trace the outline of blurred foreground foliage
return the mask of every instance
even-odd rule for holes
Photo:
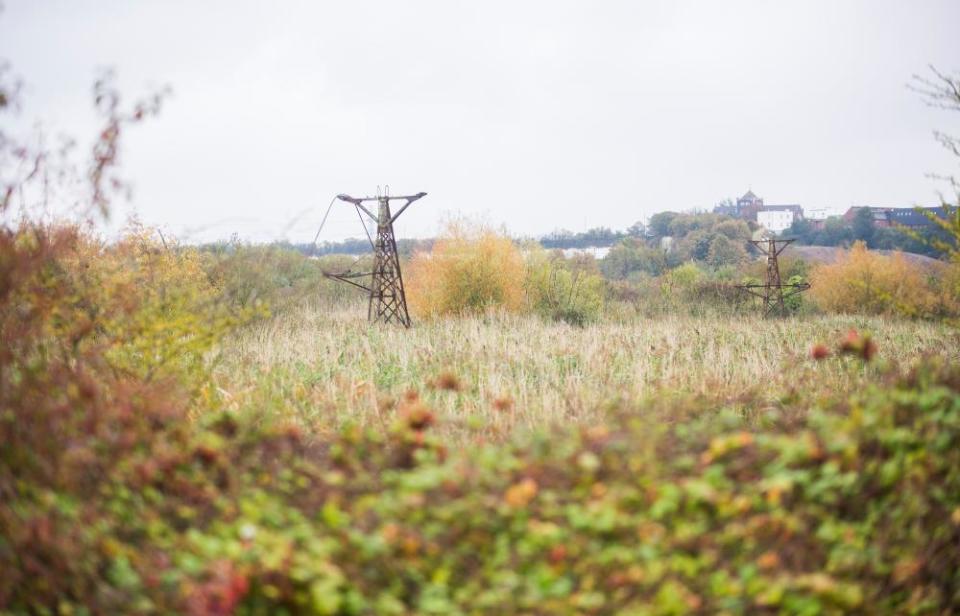
[[[384,408],[393,415],[390,430],[344,429],[319,441],[265,417],[218,412],[216,397],[196,397],[197,363],[188,359],[242,317],[212,300],[191,251],[166,252],[137,237],[114,248],[99,246],[71,228],[26,227],[0,234],[0,545],[0,609],[10,613],[188,613],[192,614],[619,613],[648,614],[783,612],[946,613],[960,605],[960,367],[929,362],[905,373],[896,373],[848,399],[825,399],[815,408],[783,406],[748,420],[738,409],[679,398],[641,409],[612,409],[602,425],[560,428],[450,452],[434,433],[435,416],[414,391]],[[839,348],[863,359],[834,358],[855,369],[877,351],[869,339],[850,337]]]

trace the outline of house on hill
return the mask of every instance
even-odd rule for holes
[[[736,201],[736,217],[746,220],[751,220],[756,221],[756,215],[764,206],[763,199],[758,197],[750,190]]]
[[[795,220],[802,220],[804,216],[802,207],[798,204],[766,205],[763,199],[754,194],[751,189],[738,199],[734,206],[719,206],[714,209],[714,213],[729,215],[743,220],[752,221],[775,233],[780,233],[791,226]]]
[[[776,205],[764,206],[756,213],[756,221],[757,223],[775,233],[781,233],[792,225],[795,220],[800,220],[804,219],[802,206],[795,204],[788,205]]]

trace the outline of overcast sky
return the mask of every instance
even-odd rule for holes
[[[393,194],[428,191],[397,223],[399,237],[432,235],[445,215],[458,214],[506,225],[512,233],[539,235],[560,228],[625,227],[658,211],[706,208],[751,189],[770,203],[798,203],[807,208],[845,208],[852,204],[902,206],[934,202],[937,185],[924,174],[952,172],[957,164],[930,136],[934,128],[960,133],[958,115],[927,108],[906,84],[931,63],[944,70],[960,70],[960,1],[599,1],[263,2],[175,0],[6,0],[0,19],[0,53],[25,80],[23,122],[42,121],[49,131],[85,136],[95,130],[89,91],[100,67],[115,67],[123,90],[131,98],[168,84],[174,92],[159,117],[132,132],[123,149],[123,169],[135,188],[133,206],[143,220],[196,240],[228,238],[311,240],[334,193],[369,194],[388,183]],[[339,203],[321,240],[363,234],[353,210]]]

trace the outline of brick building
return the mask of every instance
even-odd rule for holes
[[[737,200],[734,206],[719,206],[714,209],[714,213],[729,215],[744,220],[755,222],[771,231],[779,233],[790,227],[795,220],[802,220],[804,216],[802,207],[798,204],[766,205],[762,199],[750,190]]]

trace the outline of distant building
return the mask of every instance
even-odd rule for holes
[[[612,247],[606,246],[600,247],[581,247],[560,249],[562,252],[564,257],[568,258],[581,255],[589,255],[596,259],[601,259],[605,258]]]
[[[751,189],[747,193],[737,200],[736,204],[738,211],[747,208],[754,206],[763,206],[763,199],[754,194]]]
[[[849,224],[854,221],[861,210],[870,210],[872,217],[874,227],[890,227],[889,212],[892,208],[877,207],[871,206],[852,206],[843,214],[842,219]]]
[[[900,207],[896,208],[867,206],[852,206],[841,216],[846,223],[853,223],[859,211],[866,209],[870,211],[874,227],[880,228],[901,226],[914,229],[931,227],[935,224],[922,212],[931,213],[940,218],[947,218],[947,210],[943,207],[933,207],[921,208],[921,212],[911,207]]]
[[[791,204],[787,205],[764,205],[757,214],[757,223],[777,233],[781,233],[787,229],[796,221],[804,219],[804,212],[802,207],[797,204]]]
[[[756,222],[761,226],[775,233],[780,233],[788,228],[793,224],[794,218],[794,213],[790,210],[768,210],[764,209],[756,213]]]
[[[825,226],[826,220],[829,218],[840,216],[840,212],[830,208],[817,208],[813,209],[804,210],[804,218],[811,223],[813,229],[818,230],[822,230]]]
[[[910,228],[923,228],[936,226],[924,213],[932,214],[939,218],[944,219],[948,218],[948,211],[944,206],[938,207],[930,207],[922,208],[922,212],[914,208],[891,208],[888,212],[888,219],[890,226],[902,226]]]
[[[756,221],[756,214],[764,205],[763,199],[758,197],[750,190],[736,201],[736,217],[747,220],[752,220]]]
[[[738,218],[748,219],[755,216],[755,212],[763,206],[763,200],[755,195],[752,191],[748,191],[747,193],[738,199],[735,203],[727,201],[730,205],[724,204],[713,207],[713,213]]]
[[[768,205],[750,190],[736,201],[734,205],[719,205],[712,209],[714,213],[754,222],[773,233],[782,233],[798,220],[809,220],[815,230],[823,229],[828,218],[839,216],[847,225],[852,224],[861,210],[869,210],[874,227],[880,228],[901,227],[916,229],[931,227],[935,225],[925,214],[932,214],[943,219],[947,217],[948,213],[945,207],[929,207],[923,208],[901,207],[853,206],[840,215],[839,211],[826,208],[814,209],[806,213],[800,204]]]
[[[738,213],[738,208],[735,204],[731,203],[730,205],[718,205],[713,208],[713,212],[714,214],[730,216],[733,217],[737,217]]]
[[[797,204],[788,204],[786,205],[766,205],[761,208],[760,212],[789,212],[793,215],[794,219],[802,219],[805,217],[803,208]]]
[[[829,218],[841,216],[844,210],[839,210],[834,208],[824,207],[822,208],[812,208],[804,210],[804,216],[806,220],[814,221],[821,220],[825,220]]]
[[[794,221],[804,219],[803,208],[799,204],[779,205],[766,205],[762,199],[750,190],[737,200],[734,206],[718,206],[713,209],[714,213],[727,215],[744,220],[755,222],[773,232],[779,233],[791,226]]]

